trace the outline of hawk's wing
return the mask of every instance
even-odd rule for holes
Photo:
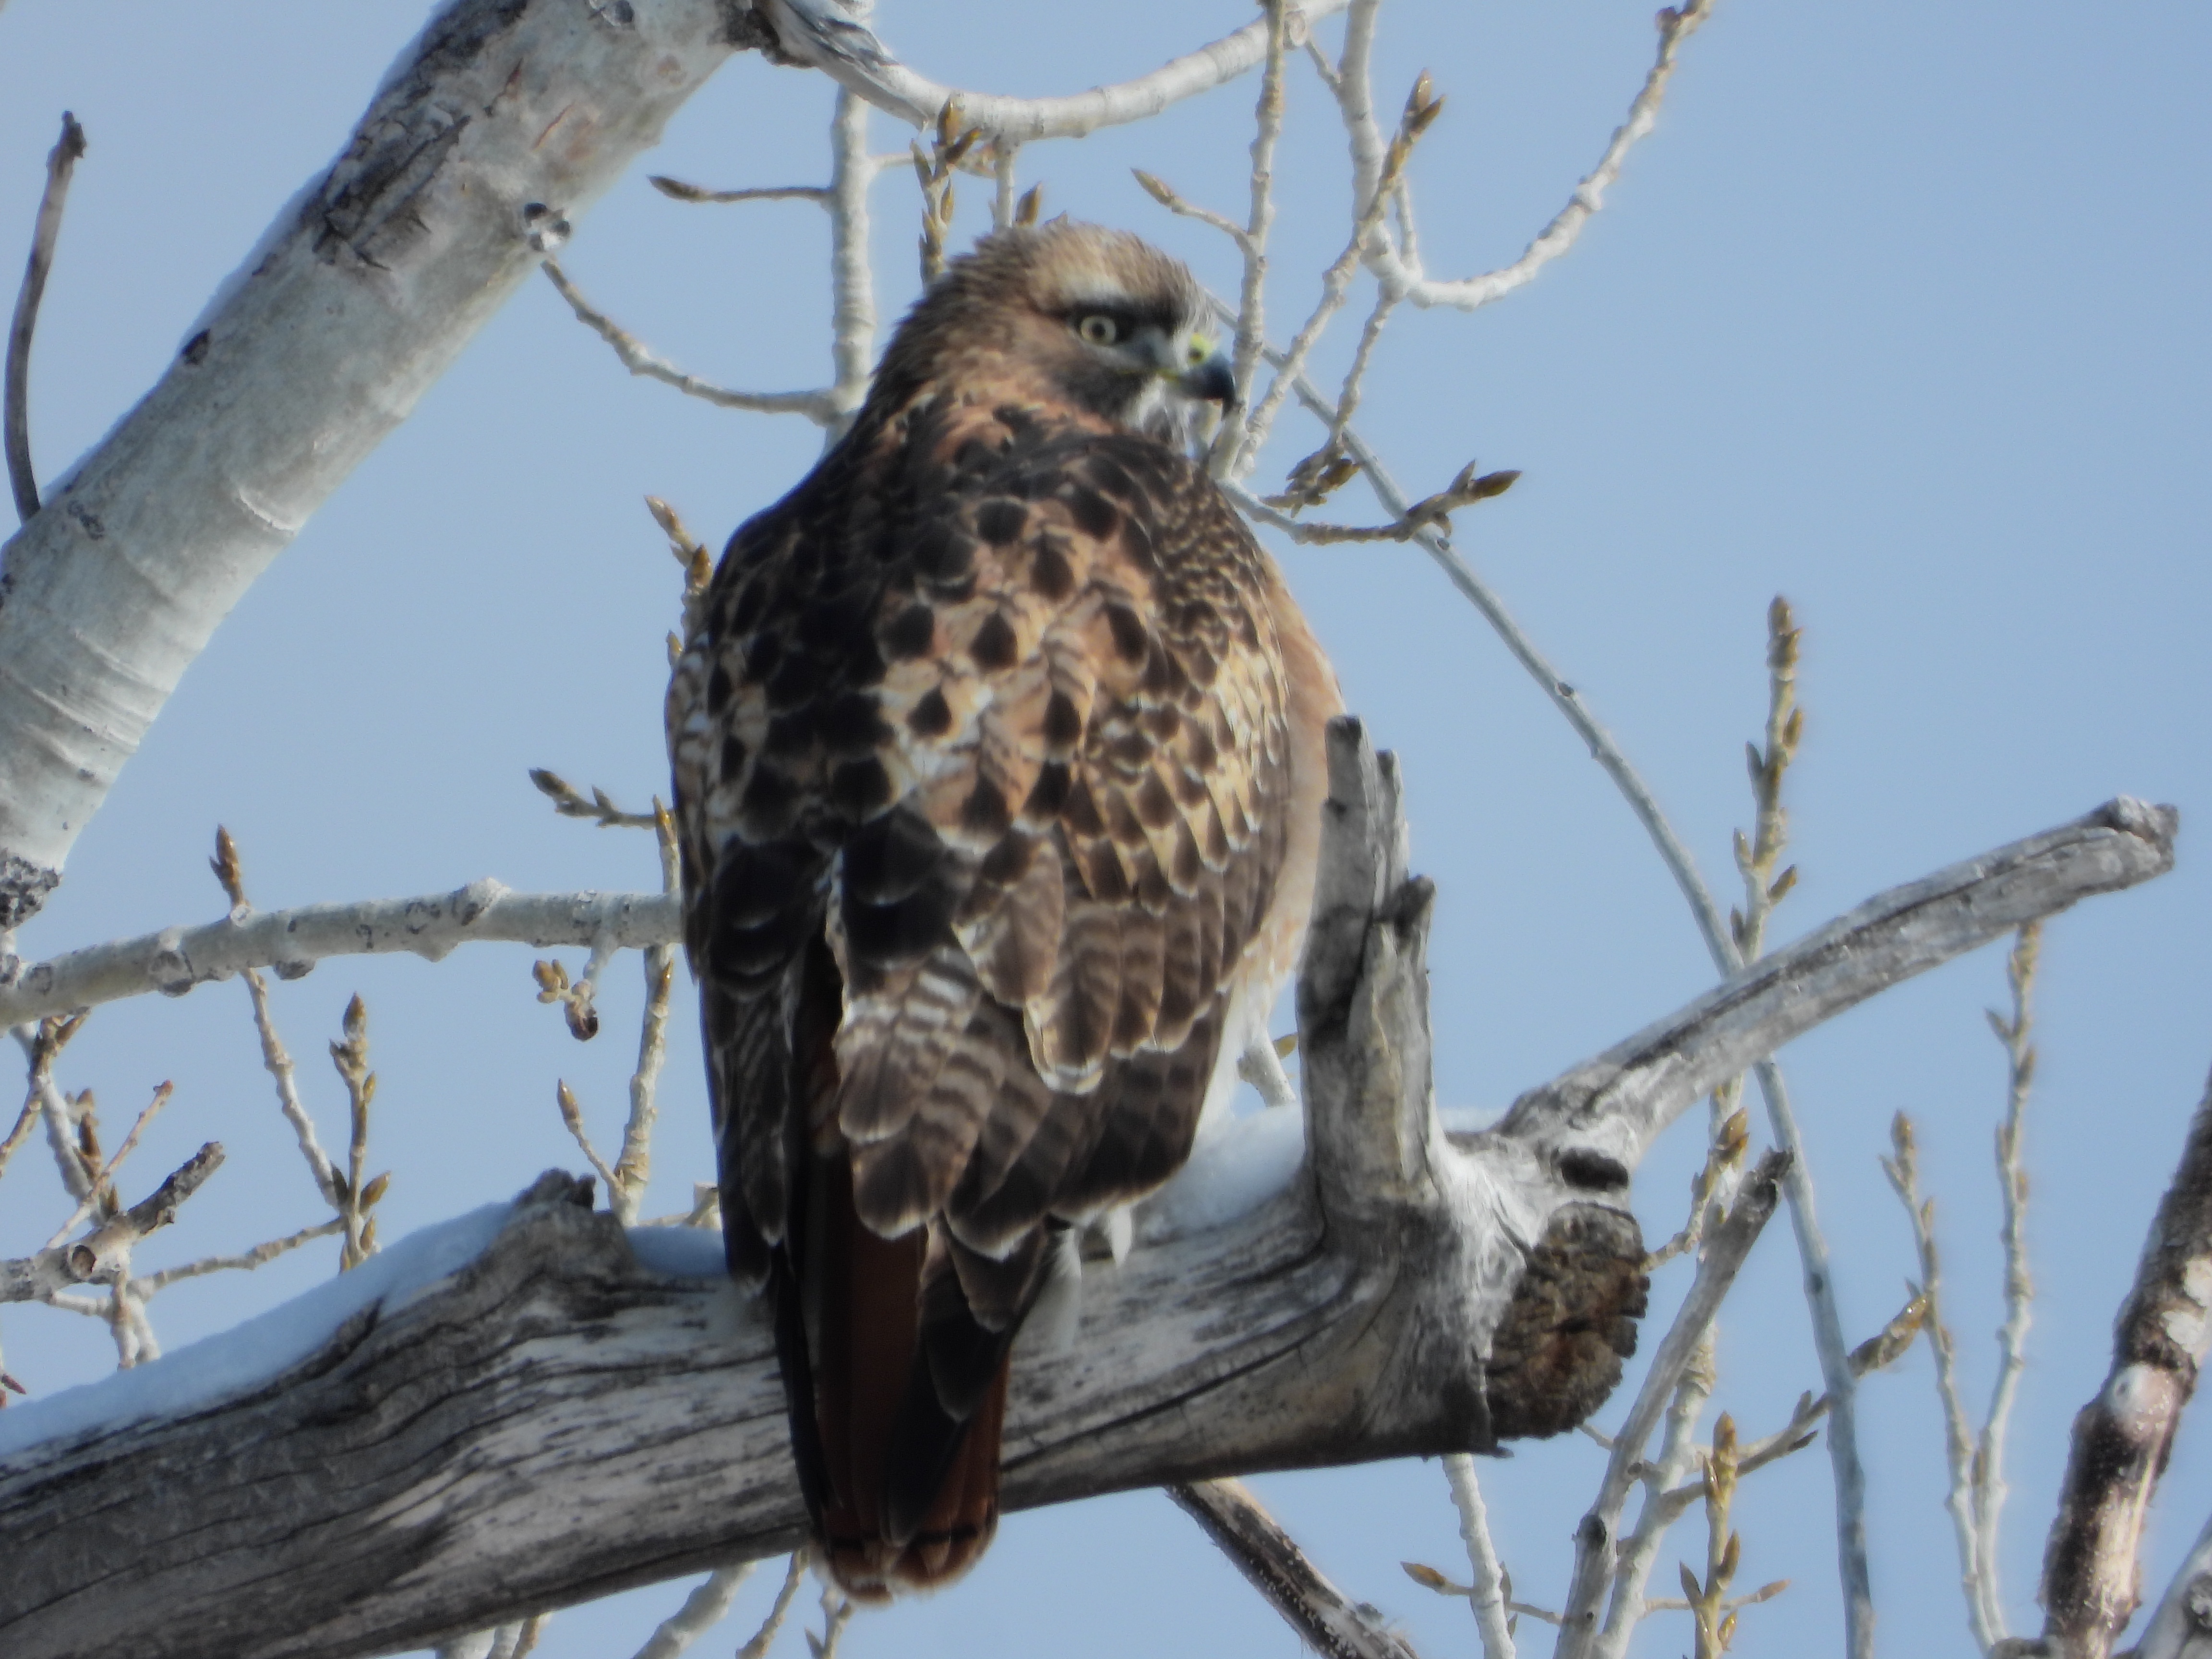
[[[915,1234],[929,1382],[958,1440],[1036,1288],[1045,1229],[1150,1191],[1186,1158],[1236,1000],[1277,970],[1255,947],[1284,861],[1291,767],[1290,700],[1264,555],[1204,474],[1149,439],[970,406],[911,415],[871,448],[851,447],[732,540],[671,690],[670,723],[685,872],[687,942],[702,987],[731,1262],[755,1281],[782,1246],[810,1302],[807,1346],[818,1369],[837,1352],[809,1280],[807,1229],[845,1204],[878,1241]]]

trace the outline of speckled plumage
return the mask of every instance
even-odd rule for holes
[[[801,1480],[830,1568],[856,1595],[953,1577],[982,1550],[995,1519],[998,1427],[1011,1338],[1036,1293],[1053,1234],[1158,1187],[1187,1158],[1201,1111],[1291,968],[1310,907],[1326,718],[1339,708],[1334,680],[1273,565],[1206,475],[1171,446],[1184,417],[1166,368],[1135,373],[1133,340],[1188,349],[1201,300],[1183,269],[1131,237],[1066,223],[995,235],[942,278],[899,331],[854,429],[792,493],[732,537],[676,670],[667,705],[691,959],[701,986],[729,1261],[742,1282],[773,1284]],[[1086,345],[1074,327],[1098,313],[1118,319],[1121,351]]]

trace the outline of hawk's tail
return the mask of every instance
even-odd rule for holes
[[[844,1146],[810,1160],[799,1273],[781,1274],[778,1339],[817,1558],[841,1588],[859,1601],[880,1601],[902,1590],[936,1589],[959,1577],[980,1558],[994,1536],[999,1513],[999,1463],[1012,1340],[1019,1313],[993,1331],[975,1316],[951,1257],[958,1247],[928,1226],[886,1241],[862,1224],[854,1208],[849,1158]]]

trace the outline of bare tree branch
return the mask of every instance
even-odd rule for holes
[[[2208,1522],[2181,1565],[2134,1653],[2134,1659],[2212,1659],[2212,1521]]]
[[[687,395],[717,406],[753,412],[798,414],[823,425],[834,416],[830,392],[817,391],[769,392],[742,392],[714,385],[675,367],[592,305],[552,258],[543,263],[544,272],[580,321],[606,341],[619,360],[632,374],[659,380]]]
[[[678,901],[665,894],[608,893],[519,894],[486,878],[451,891],[405,899],[307,906],[291,910],[255,912],[192,928],[176,928],[82,950],[21,969],[0,991],[0,1024],[13,1024],[154,991],[173,996],[251,968],[273,967],[280,977],[297,978],[325,957],[406,951],[434,962],[469,940],[518,943],[539,948],[593,947],[605,939],[617,950],[673,944],[681,936]]]
[[[28,1258],[0,1261],[0,1303],[46,1298],[87,1283],[109,1282],[128,1275],[132,1250],[143,1237],[173,1221],[178,1210],[224,1160],[220,1144],[209,1142],[169,1176],[152,1194],[76,1243],[50,1247]]]
[[[918,129],[931,127],[948,102],[957,103],[966,125],[981,128],[995,143],[1020,145],[1047,138],[1081,137],[1106,127],[1145,119],[1185,99],[1212,90],[1260,65],[1266,57],[1268,26],[1263,18],[1134,80],[1061,98],[1024,99],[962,90],[934,82],[907,68],[871,39],[874,52],[841,52],[807,25],[806,12],[821,10],[818,0],[802,7],[790,0],[767,0],[778,45],[787,56],[820,69],[871,103]],[[1343,9],[1345,0],[1312,0],[1299,9],[1310,22]]]
[[[30,448],[28,419],[28,368],[33,331],[58,237],[67,194],[76,163],[86,152],[85,134],[71,112],[63,112],[61,134],[47,159],[47,180],[42,195],[24,276],[10,326],[4,369],[4,446],[7,467],[19,519],[27,522],[41,509]]]
[[[1249,1581],[1298,1634],[1304,1644],[1328,1659],[1415,1659],[1408,1643],[1367,1617],[1311,1561],[1240,1480],[1224,1479],[1170,1486],[1167,1494],[1206,1531]]]
[[[1445,306],[1469,311],[1492,302],[1529,282],[1547,264],[1570,250],[1598,210],[1631,149],[1656,127],[1657,114],[1681,44],[1710,15],[1711,0],[1686,0],[1686,3],[1661,9],[1656,19],[1661,39],[1654,64],[1597,164],[1577,185],[1567,204],[1515,262],[1501,269],[1463,280],[1437,280],[1427,276],[1408,248],[1393,248],[1386,236],[1375,238],[1367,247],[1368,262],[1389,291],[1422,307]],[[1379,0],[1352,0],[1343,58],[1334,85],[1351,140],[1358,201],[1364,204],[1393,193],[1395,185],[1386,178],[1387,147],[1375,117],[1368,68]]]

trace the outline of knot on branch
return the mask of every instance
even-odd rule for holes
[[[1485,1370],[1492,1431],[1498,1439],[1551,1437],[1577,1425],[1602,1404],[1622,1378],[1624,1361],[1636,1353],[1637,1322],[1647,1310],[1649,1283],[1641,1230],[1632,1215],[1610,1206],[1574,1201],[1554,1212],[1526,1265],[1493,1337]]]

